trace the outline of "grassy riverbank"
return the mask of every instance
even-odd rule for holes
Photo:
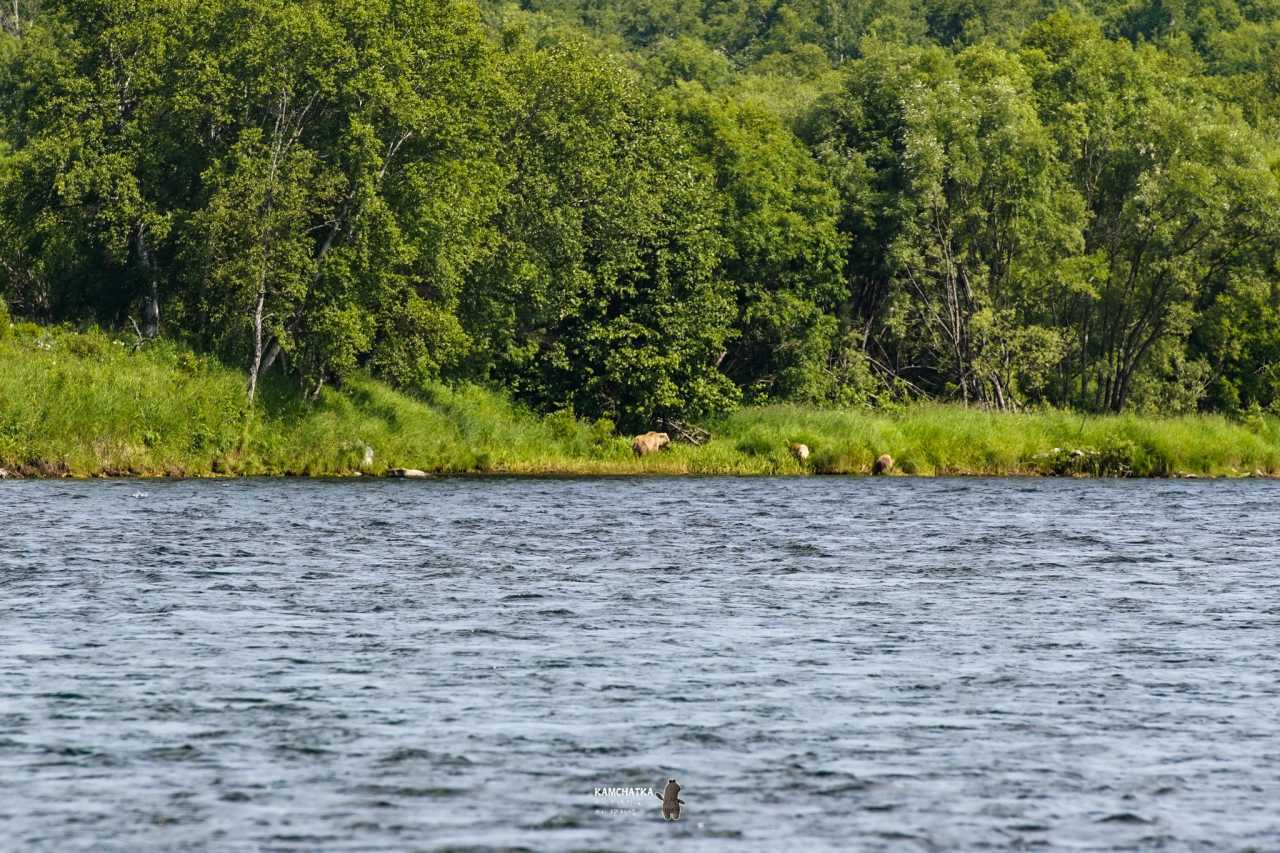
[[[635,460],[626,438],[614,435],[609,423],[587,424],[564,414],[539,417],[512,404],[502,395],[482,389],[433,387],[411,397],[364,378],[324,392],[315,404],[301,400],[290,383],[268,384],[254,409],[245,407],[243,376],[217,362],[161,342],[138,352],[102,333],[5,324],[0,331],[0,468],[27,476],[164,475],[380,475],[395,466],[441,473],[611,474],[639,473],[696,474],[867,474],[879,453],[891,453],[901,473],[927,475],[955,474],[1170,475],[1227,476],[1280,472],[1280,418],[1256,418],[1238,422],[1214,416],[1172,418],[1096,417],[1059,412],[1000,415],[951,406],[918,406],[894,413],[818,410],[786,406],[744,409],[710,426],[716,438],[704,447],[681,445],[658,455]],[[798,441],[813,449],[807,465],[796,462],[787,448]]]

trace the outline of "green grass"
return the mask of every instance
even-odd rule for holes
[[[804,442],[811,448],[810,468],[819,473],[868,473],[879,453],[891,453],[901,473],[930,476],[956,474],[1020,475],[1169,476],[1177,475],[1224,476],[1280,471],[1280,418],[1260,418],[1242,424],[1220,416],[1202,415],[1168,418],[1150,418],[1131,415],[1098,417],[1057,410],[1010,414],[943,405],[918,405],[896,413],[818,410],[787,406],[747,409],[727,418],[719,427],[720,434],[738,436],[738,448],[767,455],[782,472],[792,465],[786,450],[789,441]]]
[[[895,412],[813,409],[789,406],[747,408],[709,425],[716,438],[703,447],[676,444],[670,451],[636,460],[625,437],[615,436],[609,423],[585,424],[564,413],[541,417],[484,388],[434,386],[412,397],[367,378],[357,378],[309,403],[301,399],[292,383],[268,382],[252,411],[246,405],[242,373],[164,342],[137,351],[103,333],[0,323],[0,469],[35,476],[379,475],[396,466],[442,473],[592,474],[867,474],[880,453],[891,453],[900,473],[920,475],[973,474],[1042,474],[1116,476],[1231,476],[1280,472],[1280,419],[1259,417],[1238,422],[1215,416],[1169,418],[1095,417],[1056,411],[1004,415],[953,406],[922,405]],[[808,444],[813,455],[803,466],[789,454],[792,441]],[[365,447],[373,450],[373,463],[364,464]]]

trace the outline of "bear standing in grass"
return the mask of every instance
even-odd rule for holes
[[[651,431],[635,437],[632,442],[632,448],[635,455],[639,457],[657,452],[670,444],[670,439],[668,434],[664,432],[655,432]]]

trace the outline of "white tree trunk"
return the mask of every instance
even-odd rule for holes
[[[264,310],[266,291],[264,285],[260,284],[256,304],[254,318],[254,357],[249,379],[248,400],[251,407],[255,398],[256,388],[263,364],[263,338]]]

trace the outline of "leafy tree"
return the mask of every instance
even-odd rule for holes
[[[0,34],[15,37],[20,37],[26,32],[40,13],[41,5],[40,0],[6,0],[0,7]]]
[[[717,195],[724,201],[721,230],[729,244],[722,271],[736,286],[738,336],[727,347],[721,369],[754,399],[823,400],[833,393],[827,366],[839,327],[836,313],[847,297],[841,270],[846,241],[837,230],[838,198],[809,154],[779,120],[758,106],[704,93],[697,86],[683,87],[672,94],[673,108],[699,153],[715,174]]]
[[[89,314],[120,320],[143,295],[157,300],[157,283],[166,271],[160,250],[172,227],[174,198],[185,178],[166,161],[171,149],[154,137],[172,98],[170,67],[176,60],[176,44],[190,25],[183,0],[156,2],[139,11],[121,2],[71,2],[47,4],[39,26],[31,20],[6,63],[1,79],[7,102],[6,133],[14,150],[6,168],[0,206],[9,283],[23,309],[48,318]]]
[[[1250,125],[1275,138],[1280,110],[1280,20],[1263,23],[1248,22],[1233,30],[1219,32],[1209,39],[1205,50],[1207,65],[1211,75],[1204,83],[1220,101],[1239,105]]]
[[[230,142],[202,176],[205,195],[187,238],[189,271],[226,289],[189,285],[183,290],[195,299],[188,309],[198,317],[225,312],[216,328],[244,340],[226,311],[247,318],[254,378],[277,349],[287,354],[312,388],[366,364],[400,384],[415,384],[458,362],[468,345],[454,312],[466,267],[476,254],[500,187],[486,114],[473,108],[493,98],[488,47],[474,18],[448,2],[228,4],[212,30],[219,36],[205,47],[202,82],[214,81],[204,94],[210,135]]]
[[[50,5],[47,26],[26,36],[5,77],[17,105],[8,134],[18,145],[6,168],[3,198],[8,265],[29,271],[9,285],[55,316],[85,315],[117,320],[143,295],[167,301],[184,333],[249,366],[251,397],[261,371],[284,352],[310,389],[366,364],[399,383],[418,382],[461,358],[467,343],[453,310],[466,267],[474,256],[501,187],[484,106],[493,96],[488,42],[474,15],[444,0],[291,3],[242,0],[199,4],[176,0],[137,6],[109,0],[71,0]]]
[[[471,369],[545,409],[570,408],[582,415],[613,418],[622,426],[644,427],[663,417],[694,417],[724,408],[735,400],[737,390],[715,367],[731,334],[732,290],[718,272],[725,246],[716,228],[720,212],[709,175],[692,163],[678,128],[633,75],[616,63],[601,62],[574,44],[558,44],[539,51],[518,40],[507,55],[506,73],[512,95],[503,144],[512,180],[496,220],[499,242],[489,261],[478,269],[463,299],[467,329],[478,341]]]
[[[809,133],[846,197],[846,225],[855,240],[846,271],[852,280],[853,312],[870,331],[882,368],[923,388],[1003,408],[1023,400],[1022,390],[1039,387],[1062,345],[1056,329],[1040,323],[1039,298],[1059,262],[1078,247],[1082,208],[1055,159],[1052,143],[1029,98],[1030,81],[1013,55],[987,47],[973,48],[955,58],[941,51],[866,45],[866,57],[850,65],[843,92],[823,102],[811,120]]]
[[[1029,31],[1026,44],[1040,106],[1090,212],[1083,256],[1072,271],[1085,274],[1059,304],[1068,303],[1077,328],[1076,402],[1098,408],[1120,411],[1153,354],[1170,345],[1183,346],[1193,326],[1197,302],[1210,298],[1233,277],[1257,262],[1257,246],[1270,243],[1277,202],[1275,179],[1268,168],[1263,144],[1240,119],[1204,98],[1190,67],[1177,65],[1151,47],[1132,49],[1126,44],[1106,41],[1094,27],[1059,16]]]

